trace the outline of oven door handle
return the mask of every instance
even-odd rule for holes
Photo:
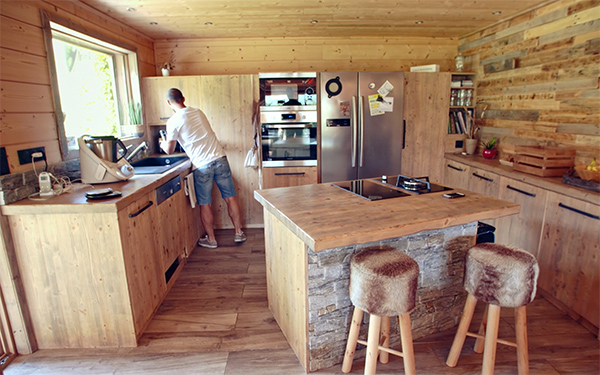
[[[263,124],[262,127],[267,129],[288,128],[307,128],[316,127],[316,123],[297,123],[293,124]]]
[[[356,100],[356,96],[352,96],[351,113],[351,164],[352,168],[356,167],[356,163],[357,141],[357,115]]]

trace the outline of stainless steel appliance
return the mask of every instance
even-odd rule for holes
[[[279,111],[273,111],[261,112],[261,145],[262,167],[299,166],[317,166],[317,111]]]
[[[413,177],[405,176],[400,174],[396,176],[385,176],[385,180],[383,177],[376,179],[386,184],[394,184],[393,186],[418,194],[423,194],[442,191],[453,190],[452,188],[430,182],[428,177]]]
[[[121,181],[126,180],[134,176],[135,173],[133,168],[124,157],[119,158],[116,162],[112,162],[113,156],[111,155],[106,156],[111,160],[103,159],[94,152],[90,146],[95,143],[89,143],[88,135],[78,138],[80,158],[81,178],[84,182],[89,184],[106,183]]]
[[[110,162],[117,162],[128,154],[128,150],[121,140],[111,135],[106,136],[86,136],[85,141],[86,145],[100,158]]]
[[[321,182],[327,182],[371,178],[401,171],[401,154],[404,137],[403,110],[404,72],[346,72],[330,73],[320,73],[320,84],[319,93],[321,140]]]
[[[395,176],[384,176],[374,179],[364,179],[336,182],[332,183],[333,186],[339,187],[350,192],[372,201],[376,200],[401,197],[445,191],[454,189],[441,185],[430,183],[428,177],[421,177],[417,178],[400,175]],[[413,194],[406,193],[400,190],[408,191]]]
[[[382,185],[370,180],[353,180],[351,181],[346,181],[333,183],[332,185],[343,189],[367,199],[371,201],[405,196],[410,196],[410,195],[399,190]]]
[[[317,102],[317,76],[316,72],[298,72],[294,73],[259,73],[260,99],[261,112],[266,111],[278,111],[284,108],[288,110],[316,110]]]

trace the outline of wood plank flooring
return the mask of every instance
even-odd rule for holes
[[[248,240],[242,245],[234,244],[232,230],[217,231],[219,249],[196,249],[136,348],[69,350],[40,350],[31,355],[17,357],[5,371],[5,375],[123,374],[242,375],[299,375],[305,373],[270,313],[267,306],[263,231],[259,229],[247,229]],[[539,296],[527,309],[531,374],[554,375],[596,375],[600,373],[600,345],[595,336]],[[445,362],[455,331],[453,329],[415,341],[417,374],[480,374],[482,357],[472,351],[473,339],[468,337],[457,368],[446,367]],[[517,374],[516,353],[514,348],[499,345],[496,363],[496,375]],[[499,336],[512,340],[514,336],[514,322],[511,309],[503,309]],[[389,364],[378,364],[377,374],[403,374],[402,359],[391,356]],[[362,374],[364,370],[362,359],[356,359],[351,374]],[[316,372],[320,375],[341,374],[340,366]],[[482,306],[480,305],[472,326],[478,325]]]

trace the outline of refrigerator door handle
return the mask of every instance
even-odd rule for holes
[[[354,96],[352,97],[351,118],[351,164],[352,168],[356,167],[356,163],[357,141],[357,118],[356,97]]]
[[[363,101],[363,96],[359,96],[359,125],[360,129],[359,138],[360,145],[359,152],[359,167],[363,167],[364,157],[364,124]]]

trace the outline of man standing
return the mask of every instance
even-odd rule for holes
[[[168,154],[173,152],[178,141],[191,160],[193,167],[194,184],[197,201],[200,206],[202,223],[208,235],[198,240],[198,245],[209,248],[217,248],[217,243],[214,233],[214,219],[211,205],[213,181],[219,189],[222,197],[227,204],[228,212],[235,229],[234,241],[239,243],[245,241],[246,237],[241,228],[241,218],[240,209],[230,169],[225,152],[216,137],[205,114],[199,109],[188,107],[184,104],[185,99],[179,89],[172,88],[167,91],[167,103],[175,113],[167,122],[166,127],[167,132],[166,139],[161,140],[160,147]]]

